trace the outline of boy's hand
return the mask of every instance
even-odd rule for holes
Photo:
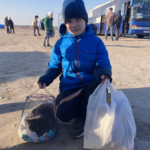
[[[44,89],[46,86],[46,84],[44,83],[37,83],[40,89]]]
[[[101,75],[100,80],[101,78],[101,83],[102,85],[105,81],[106,80],[110,81],[110,78],[109,77],[105,75]]]

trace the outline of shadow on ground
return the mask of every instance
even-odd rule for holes
[[[149,95],[150,88],[136,88],[134,89],[121,89],[125,94],[129,100],[133,111],[137,127],[137,134],[136,139],[140,140],[143,141],[149,141],[148,138],[148,137],[150,134],[150,122],[149,118],[150,102],[149,100],[150,94]],[[9,136],[11,134],[17,138],[14,140],[21,141],[16,145],[12,147],[8,148],[6,147],[8,146],[3,147],[4,150],[17,150],[15,149],[24,150],[42,150],[40,149],[46,150],[50,149],[65,150],[83,150],[83,138],[77,140],[73,139],[70,138],[69,135],[70,124],[65,124],[59,121],[58,126],[58,131],[56,137],[51,141],[45,143],[39,144],[29,143],[25,143],[17,137],[17,130],[18,128],[15,128],[13,132],[11,130],[10,132],[7,138],[7,140],[12,140]],[[137,146],[138,143],[137,140],[135,142],[135,150],[142,149],[142,144],[141,147]],[[19,106],[23,105],[21,103],[19,104],[18,102],[18,106]],[[2,105],[0,109],[4,107]],[[19,108],[16,108],[16,112],[18,109]],[[5,111],[9,112],[8,110]],[[17,127],[19,126],[19,122],[18,125]]]
[[[35,51],[31,52],[0,52],[0,70],[1,74],[0,79],[0,84],[16,80],[17,79],[27,77],[32,77],[41,75],[41,73],[45,70],[46,70],[47,65],[49,58],[49,56],[44,53],[39,52]],[[37,68],[39,68],[38,70],[37,72]]]
[[[24,106],[24,102],[18,102],[20,103],[15,103],[1,104],[0,107],[0,116],[2,114],[14,112],[22,110]]]

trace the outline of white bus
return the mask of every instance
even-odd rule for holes
[[[64,22],[63,18],[62,13],[58,13],[58,31],[60,26],[62,23],[64,23]]]

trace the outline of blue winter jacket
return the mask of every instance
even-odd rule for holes
[[[95,36],[90,25],[86,25],[86,32],[82,34],[79,36],[75,36],[68,32],[66,32],[66,27],[63,23],[60,27],[59,32],[61,37],[56,43],[52,51],[48,65],[48,67],[44,74],[41,76],[38,82],[45,83],[46,83],[47,86],[51,84],[55,78],[57,78],[61,73],[60,80],[60,89],[63,91],[79,87],[82,87],[86,85],[95,80],[99,81],[100,83],[100,76],[103,74],[107,75],[111,80],[111,67],[110,62],[108,57],[108,53],[105,46],[102,41],[99,37]]]

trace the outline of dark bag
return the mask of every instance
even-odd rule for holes
[[[40,19],[39,28],[42,30],[46,29],[44,27],[44,23],[43,23],[45,18],[44,17],[41,21]]]

